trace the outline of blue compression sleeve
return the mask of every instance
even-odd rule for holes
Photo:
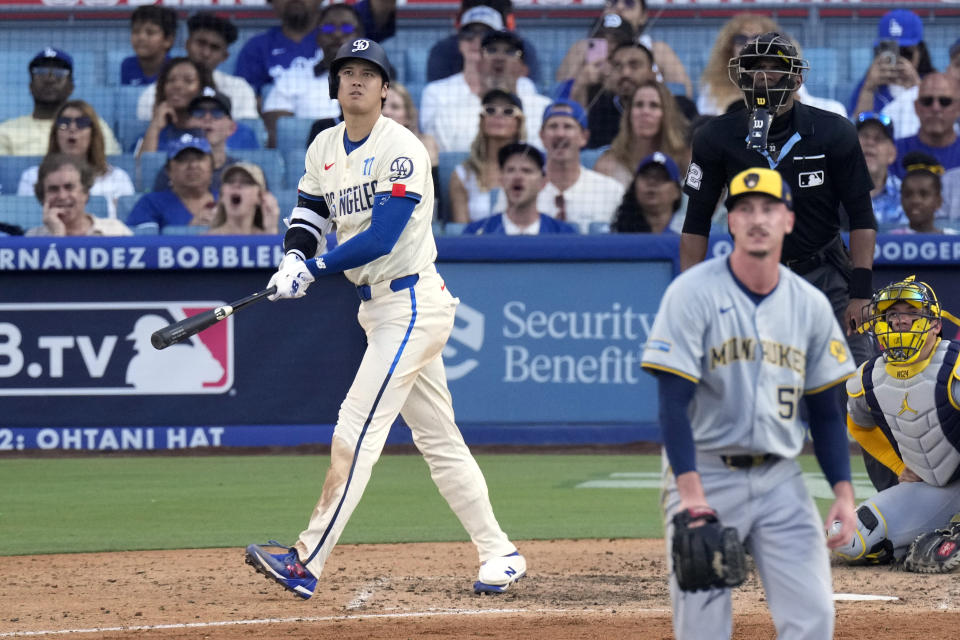
[[[371,223],[368,228],[332,250],[314,259],[306,260],[306,266],[315,277],[327,274],[337,273],[364,265],[387,254],[392,250],[413,213],[417,201],[407,196],[394,197],[388,193],[376,195],[371,217]]]
[[[831,487],[838,482],[851,480],[849,447],[838,391],[845,391],[845,387],[842,383],[818,393],[805,396],[809,414],[810,433],[812,438],[815,455],[826,478]]]
[[[659,417],[663,441],[669,462],[675,476],[687,472],[696,470],[696,456],[691,424],[687,412],[696,388],[696,384],[682,377],[667,372],[658,372],[656,377],[658,383]]]

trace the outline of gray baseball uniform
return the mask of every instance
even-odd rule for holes
[[[642,365],[649,370],[670,372],[697,384],[689,412],[696,452],[696,464],[707,499],[725,526],[735,527],[755,559],[779,638],[831,638],[833,625],[832,587],[824,531],[815,505],[806,490],[796,457],[801,451],[806,433],[797,408],[801,397],[836,385],[856,370],[828,299],[803,279],[781,265],[778,286],[763,298],[749,292],[733,275],[725,257],[706,261],[681,274],[667,288],[644,351]],[[677,639],[729,637],[732,632],[731,598],[729,589],[683,592],[670,577]],[[673,540],[671,520],[681,505],[675,479],[664,453],[666,541]]]
[[[848,405],[848,421],[855,436],[861,436],[861,430],[875,430],[882,423],[888,426],[899,447],[898,467],[906,466],[921,478],[922,482],[902,482],[875,495],[858,507],[858,530],[849,544],[836,550],[836,554],[849,561],[864,561],[868,555],[882,553],[886,544],[896,558],[901,558],[917,535],[945,526],[953,514],[960,512],[960,395],[960,357],[960,343],[940,339],[928,360],[908,367],[888,365],[879,357],[862,365],[857,375],[847,381]]]

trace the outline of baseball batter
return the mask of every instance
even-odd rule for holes
[[[330,94],[342,106],[344,122],[317,135],[307,152],[306,171],[299,184],[299,200],[284,238],[285,258],[269,283],[278,287],[274,299],[302,297],[316,277],[343,272],[356,287],[361,300],[358,318],[367,335],[367,347],[352,386],[342,404],[332,440],[330,464],[319,500],[307,525],[292,549],[274,555],[255,543],[246,548],[246,562],[303,599],[312,596],[325,563],[362,494],[394,421],[399,413],[411,428],[413,439],[428,464],[434,482],[475,543],[481,564],[474,590],[478,593],[500,593],[526,574],[526,561],[501,529],[493,513],[484,478],[456,426],[441,353],[453,327],[458,299],[452,296],[435,268],[436,248],[432,233],[433,191],[430,159],[423,145],[409,130],[380,114],[389,83],[389,62],[381,46],[363,37],[342,45],[330,67]],[[325,252],[324,233],[335,225],[339,246]]]
[[[873,496],[858,508],[858,531],[849,544],[834,551],[849,562],[882,564],[904,556],[911,542],[921,534],[945,526],[960,508],[960,343],[939,338],[943,316],[956,320],[948,312],[942,311],[932,287],[911,277],[880,289],[871,300],[870,317],[863,328],[873,334],[883,349],[880,356],[861,365],[857,375],[847,381],[848,405],[848,428],[852,436],[877,459],[898,475],[899,483]],[[896,439],[897,449],[880,433],[879,424],[887,426]]]
[[[837,386],[856,370],[827,297],[779,263],[784,236],[793,229],[794,215],[789,187],[774,169],[750,168],[732,177],[726,202],[735,246],[730,256],[712,259],[690,268],[675,279],[667,289],[643,353],[642,366],[657,375],[664,450],[665,487],[664,502],[668,548],[673,535],[672,517],[685,510],[694,521],[708,513],[737,531],[753,557],[764,586],[778,639],[831,639],[834,619],[828,549],[847,542],[855,529],[854,498]],[[730,588],[689,591],[680,590],[672,561],[670,584],[675,635],[679,640],[730,637],[732,630]],[[798,418],[801,397],[806,399],[816,457],[836,496],[826,521],[842,523],[839,530],[825,543],[825,528],[805,487],[797,460],[807,434]]]

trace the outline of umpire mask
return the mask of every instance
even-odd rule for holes
[[[743,93],[748,110],[764,109],[771,117],[775,117],[793,92],[797,90],[803,82],[804,74],[809,68],[808,62],[800,57],[796,47],[784,35],[774,32],[767,32],[748,42],[741,50],[738,56],[728,61],[728,77]]]

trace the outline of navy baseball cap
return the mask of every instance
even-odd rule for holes
[[[557,116],[563,116],[572,117],[584,129],[588,128],[588,123],[587,116],[582,106],[576,101],[569,99],[557,99],[545,108],[542,118],[542,123],[545,124],[550,117]]]
[[[505,30],[494,30],[487,33],[483,38],[481,42],[481,47],[485,47],[496,42],[505,42],[519,51],[522,58],[524,54],[524,44],[521,38],[511,31]]]
[[[882,40],[896,40],[899,46],[914,46],[923,40],[923,25],[919,16],[911,11],[904,9],[895,9],[885,14],[878,25],[877,39],[873,45],[877,46]]]
[[[71,56],[62,50],[50,47],[49,46],[35,55],[28,65],[28,71],[38,66],[59,66],[73,71],[73,60]]]
[[[212,87],[206,87],[195,97],[194,97],[188,105],[188,111],[191,111],[200,106],[205,102],[210,101],[215,102],[225,111],[227,115],[232,117],[231,112],[232,104],[230,98],[226,95],[218,91]]]
[[[634,175],[637,175],[650,166],[655,165],[662,167],[666,172],[671,180],[679,185],[681,181],[679,169],[676,163],[670,156],[658,151],[643,158],[638,165]]]
[[[521,142],[516,142],[507,144],[498,151],[498,164],[502,169],[509,158],[515,155],[523,155],[533,160],[538,166],[543,173],[545,165],[544,155],[535,147],[529,144]]]
[[[517,95],[500,89],[491,89],[483,95],[481,102],[483,106],[495,100],[500,99],[510,103],[518,108],[522,111],[523,107],[522,102]]]
[[[856,128],[858,131],[864,126],[869,123],[874,123],[881,127],[887,137],[892,141],[894,140],[894,126],[892,118],[886,114],[875,112],[862,112],[857,116],[856,123]]]
[[[207,154],[211,154],[211,148],[208,141],[204,138],[185,133],[170,145],[167,155],[168,159],[173,159],[181,152],[188,149],[195,149]]]

